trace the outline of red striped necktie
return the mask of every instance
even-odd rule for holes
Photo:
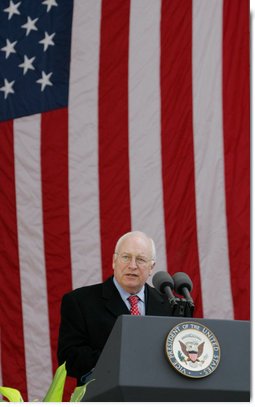
[[[138,310],[138,305],[139,297],[135,295],[130,295],[132,296],[128,297],[128,301],[130,302],[131,306],[130,311],[131,315],[140,315],[139,308]]]

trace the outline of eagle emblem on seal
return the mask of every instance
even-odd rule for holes
[[[207,327],[203,325],[198,321],[185,321],[173,326],[166,338],[165,348],[167,357],[173,368],[179,373],[187,377],[199,379],[208,376],[218,367],[220,360],[221,352],[218,340],[212,331]]]
[[[186,357],[186,360],[184,357],[184,361],[185,363],[192,362],[190,363],[203,362],[199,358],[203,353],[205,343],[203,342],[199,344],[197,341],[190,341],[185,343],[179,340],[180,345],[183,353]]]

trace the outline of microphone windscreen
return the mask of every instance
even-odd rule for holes
[[[182,289],[186,287],[190,292],[192,291],[193,287],[193,286],[192,282],[190,278],[186,273],[182,272],[178,272],[173,275],[173,277],[175,290],[178,294],[182,294]]]
[[[163,271],[158,271],[160,272],[155,273],[152,279],[152,282],[155,288],[162,293],[164,293],[164,287],[169,286],[172,290],[174,287],[174,283],[173,279],[167,272]]]

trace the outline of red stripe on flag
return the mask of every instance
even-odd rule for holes
[[[165,217],[166,247],[168,270],[171,274],[176,272],[183,271],[189,274],[194,284],[193,296],[196,304],[196,317],[202,317],[202,309],[198,251],[195,198],[194,159],[192,106],[192,2],[185,0],[176,0],[170,1],[166,0],[162,2],[161,27],[161,115],[162,161],[164,208]]]
[[[46,271],[50,328],[50,334],[53,370],[55,371],[57,366],[56,354],[60,316],[60,304],[63,293],[72,290],[70,245],[69,212],[68,173],[68,113],[66,108],[42,114],[41,127],[42,136],[41,143],[42,194],[43,208],[43,221]]]
[[[250,300],[249,295],[250,277],[250,195],[249,191],[250,185],[250,120],[249,87],[249,0],[225,0],[223,11],[223,118],[224,140],[225,181],[226,191],[226,204],[231,280],[234,304],[235,319],[250,319]]]
[[[15,181],[14,146],[13,137],[13,122],[9,121],[0,123],[0,152],[1,156],[0,163],[0,206],[1,240],[0,259],[1,269],[1,354],[3,385],[9,387],[17,388],[21,393],[23,398],[27,401],[27,387],[25,357],[21,292],[18,245]]]
[[[101,40],[100,51],[99,86],[99,166],[100,212],[101,246],[103,279],[105,279],[112,274],[112,256],[117,239],[131,229],[130,207],[129,170],[128,137],[128,63],[129,29],[130,1],[102,1]]]

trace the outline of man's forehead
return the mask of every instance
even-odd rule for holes
[[[123,241],[121,244],[120,248],[124,250],[130,250],[134,248],[139,251],[144,250],[148,250],[150,246],[149,244],[149,240],[139,236],[130,236],[123,240]]]

